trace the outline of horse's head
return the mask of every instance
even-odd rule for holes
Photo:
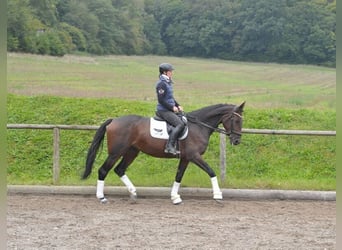
[[[229,114],[225,115],[222,119],[222,123],[226,131],[229,136],[230,142],[233,145],[237,145],[239,144],[241,140],[242,130],[242,126],[243,120],[242,115],[245,102],[244,102],[240,105],[235,107]]]

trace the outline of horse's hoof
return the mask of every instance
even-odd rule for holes
[[[99,199],[100,203],[103,204],[105,204],[109,201],[104,197],[100,198]]]
[[[130,199],[132,203],[136,203],[138,198],[137,194],[135,193],[131,193],[130,195]]]
[[[178,205],[182,203],[182,200],[179,195],[176,195],[171,197],[172,202],[174,205]]]
[[[182,203],[182,201],[178,201],[180,202],[173,202],[173,205],[181,205]]]
[[[215,199],[216,203],[220,205],[220,206],[224,206],[224,203],[222,199]]]

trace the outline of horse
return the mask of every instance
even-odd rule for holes
[[[182,203],[182,199],[178,193],[184,173],[189,163],[192,162],[206,172],[209,176],[211,181],[213,193],[213,199],[219,201],[223,199],[221,191],[219,187],[217,177],[214,171],[202,157],[207,148],[209,139],[213,132],[225,133],[229,138],[231,145],[236,145],[240,144],[242,132],[242,125],[243,119],[242,115],[245,102],[240,105],[226,104],[217,104],[205,107],[185,114],[188,129],[188,133],[186,139],[178,140],[179,154],[175,155],[164,152],[166,139],[159,139],[155,138],[150,135],[150,129],[151,117],[146,117],[138,115],[127,115],[109,119],[102,123],[96,132],[89,148],[86,159],[85,169],[81,178],[86,179],[91,173],[98,151],[104,140],[105,134],[107,139],[107,157],[98,171],[96,196],[102,204],[108,201],[104,194],[104,182],[107,175],[117,161],[121,158],[121,160],[114,169],[114,171],[125,185],[132,199],[136,199],[137,195],[136,188],[125,173],[128,167],[135,159],[138,155],[140,151],[153,157],[162,158],[179,158],[179,163],[174,182],[171,191],[171,200],[174,205]],[[221,123],[224,128],[218,128]]]

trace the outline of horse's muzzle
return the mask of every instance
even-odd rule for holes
[[[231,145],[236,145],[240,144],[240,137],[230,137],[230,141]]]

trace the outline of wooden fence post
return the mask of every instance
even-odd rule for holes
[[[60,156],[59,144],[60,142],[60,129],[56,127],[53,130],[53,184],[57,184],[59,180],[60,172],[59,160]]]
[[[222,184],[226,183],[225,182],[226,176],[226,135],[224,134],[220,134],[220,179]]]

